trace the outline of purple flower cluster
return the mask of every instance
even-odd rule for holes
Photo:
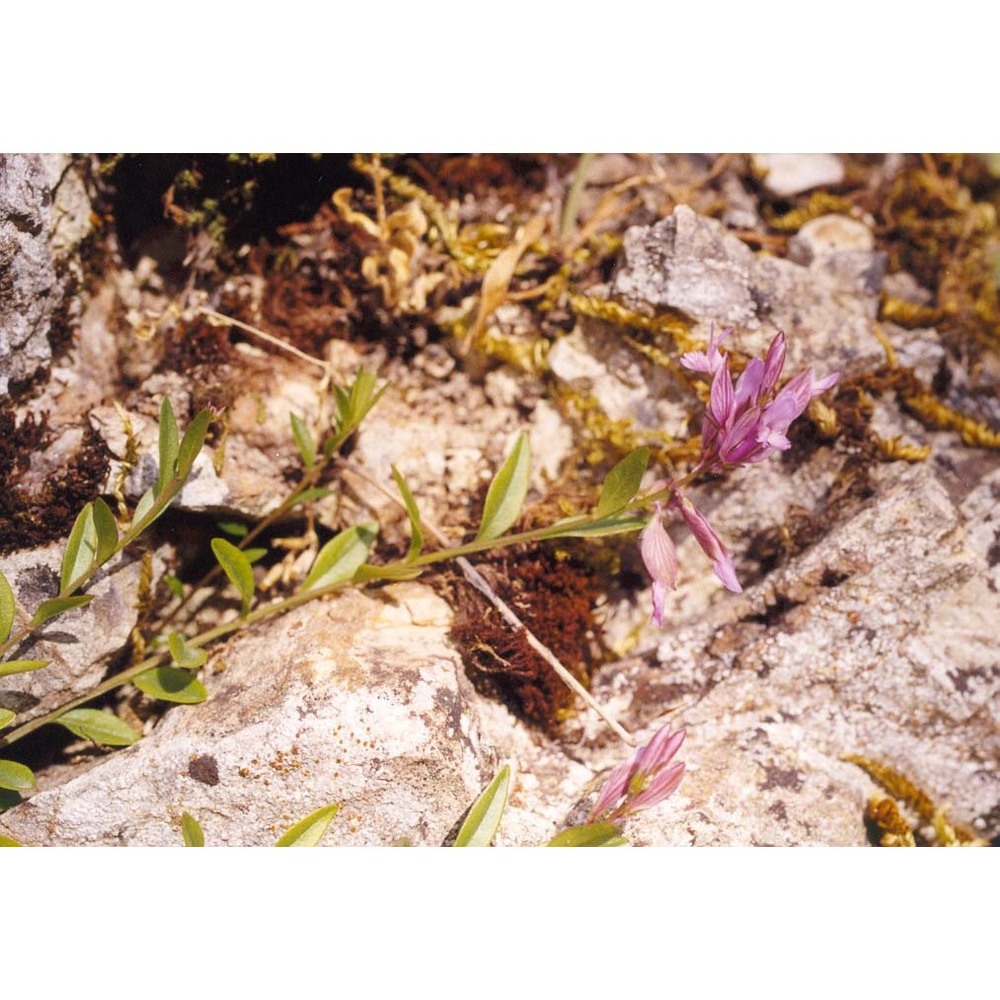
[[[668,724],[656,733],[647,745],[640,748],[613,771],[605,783],[589,816],[589,822],[605,821],[618,822],[628,815],[650,807],[670,796],[680,785],[685,769],[685,763],[670,764],[684,741],[687,732],[682,729],[672,733]]]
[[[784,333],[779,333],[773,340],[764,359],[753,358],[733,384],[728,355],[718,349],[733,328],[728,328],[717,336],[713,325],[706,351],[685,353],[680,363],[689,370],[712,375],[710,398],[702,429],[702,453],[688,479],[702,473],[721,472],[727,468],[760,462],[775,452],[791,447],[787,434],[790,424],[803,413],[811,400],[837,383],[839,372],[817,380],[810,368],[797,373],[779,391],[776,386],[784,368],[786,349]],[[664,504],[656,503],[653,516],[640,537],[640,553],[653,582],[653,619],[662,628],[666,592],[676,587],[677,559],[674,546],[662,523]],[[728,590],[741,592],[732,557],[713,528],[684,493],[680,485],[673,482],[668,507],[676,508],[711,561],[716,575]]]

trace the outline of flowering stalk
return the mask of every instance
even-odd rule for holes
[[[728,355],[719,348],[733,328],[727,328],[717,335],[713,324],[706,350],[685,353],[680,362],[688,370],[712,375],[710,398],[702,428],[701,455],[695,467],[682,482],[673,481],[663,488],[670,493],[667,506],[678,511],[710,561],[719,580],[732,592],[741,592],[731,554],[713,528],[684,492],[682,487],[698,475],[722,472],[733,467],[761,462],[777,451],[789,449],[788,428],[814,398],[837,383],[839,372],[817,380],[810,368],[796,374],[778,391],[777,386],[786,359],[786,340],[782,332],[774,338],[764,359],[752,359],[734,383],[730,374]],[[640,554],[653,583],[653,620],[662,628],[666,590],[676,588],[677,562],[674,546],[662,523],[664,503],[654,502],[654,514],[640,536]]]

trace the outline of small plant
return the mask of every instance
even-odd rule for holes
[[[360,371],[348,386],[332,388],[333,417],[318,441],[298,416],[290,415],[291,431],[304,467],[301,481],[272,513],[234,542],[219,536],[210,543],[217,564],[199,583],[187,588],[173,580],[177,603],[159,619],[142,647],[149,653],[67,704],[17,725],[15,713],[0,708],[0,750],[47,724],[56,724],[104,746],[129,745],[140,738],[130,725],[111,713],[87,705],[97,697],[129,682],[154,699],[192,705],[208,696],[196,674],[215,640],[351,585],[414,578],[430,565],[455,560],[472,584],[488,596],[512,626],[524,626],[469,563],[467,557],[494,548],[573,537],[594,538],[639,531],[639,550],[653,583],[653,620],[663,626],[665,596],[677,580],[677,553],[661,521],[670,509],[679,513],[712,562],[717,576],[729,590],[740,591],[730,552],[684,491],[695,478],[758,462],[789,446],[787,430],[814,397],[836,384],[837,373],[817,380],[807,368],[778,389],[785,358],[785,336],[777,335],[763,360],[752,359],[734,383],[721,345],[730,331],[715,335],[714,327],[706,350],[686,353],[680,361],[687,369],[713,377],[698,461],[687,476],[640,491],[651,453],[636,447],[611,469],[590,512],[525,531],[513,531],[529,489],[531,456],[528,438],[521,433],[489,487],[475,537],[454,545],[422,517],[416,499],[401,473],[393,467],[392,476],[408,518],[410,539],[405,556],[389,563],[371,561],[380,527],[369,521],[345,528],[320,547],[310,569],[291,595],[266,602],[258,591],[252,564],[269,551],[252,546],[261,533],[298,506],[306,506],[329,493],[323,482],[334,470],[342,448],[383,394],[372,372]],[[127,524],[121,525],[101,497],[86,505],[76,520],[63,555],[59,593],[22,613],[7,581],[0,573],[0,656],[23,649],[46,623],[91,601],[86,589],[96,573],[146,532],[180,492],[204,443],[211,416],[207,410],[196,415],[181,437],[169,400],[164,400],[160,410],[157,483],[138,502]],[[671,763],[686,734],[664,729],[612,773],[586,825],[559,834],[553,845],[619,843],[622,819],[671,795],[683,777],[684,765]],[[456,840],[456,847],[489,844],[498,826],[511,778],[505,767],[473,807]],[[232,586],[239,598],[239,611],[224,623],[198,633],[192,623],[190,599],[206,586]],[[20,762],[0,759],[0,788],[18,793],[35,788],[35,775]],[[529,631],[528,640],[625,741],[633,742]],[[305,843],[333,813],[320,810],[281,839]],[[46,668],[47,661],[15,658],[0,662],[0,675]],[[185,817],[184,841],[194,847],[202,837],[195,819]],[[427,537],[434,537],[439,547],[426,550]]]

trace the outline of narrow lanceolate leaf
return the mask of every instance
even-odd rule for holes
[[[365,523],[342,531],[322,547],[302,587],[303,592],[320,589],[350,580],[366,559],[368,552],[378,533],[378,526],[373,523]]]
[[[180,443],[177,453],[176,475],[181,482],[187,479],[191,472],[195,461],[203,446],[212,415],[208,409],[203,409],[195,417],[188,426]]]
[[[0,662],[0,677],[37,670],[52,662],[48,660],[10,660]]]
[[[133,678],[133,684],[144,693],[151,697],[164,701],[182,704],[196,704],[207,700],[207,691],[201,683],[189,670],[168,666],[161,666],[145,671]]]
[[[0,847],[23,847],[24,845],[14,839],[4,836],[0,836]]]
[[[638,490],[649,460],[650,452],[648,448],[642,447],[634,450],[612,468],[607,477],[603,486],[595,513],[599,519],[622,510],[632,499]]]
[[[621,836],[621,827],[612,823],[604,822],[583,825],[569,828],[554,837],[546,846],[553,847],[608,847],[623,846],[627,844],[626,839]]]
[[[178,632],[172,632],[168,637],[168,646],[172,658],[177,666],[187,670],[193,670],[202,666],[207,660],[207,654],[203,649],[192,647],[187,644],[183,635]]]
[[[14,711],[4,708],[0,708],[0,729],[7,727],[16,717],[16,713]]]
[[[111,746],[128,746],[140,740],[140,735],[121,719],[108,712],[86,708],[78,708],[65,713],[55,721],[79,737],[92,740],[96,744]]]
[[[391,471],[404,503],[409,518],[411,531],[411,539],[405,559],[406,562],[410,562],[420,554],[423,544],[423,535],[420,515],[414,498],[404,478],[395,466],[391,466]]]
[[[8,638],[15,619],[15,600],[13,592],[8,581],[2,572],[0,572],[0,643],[4,643]]]
[[[154,491],[155,495],[159,496],[168,482],[173,478],[177,460],[179,436],[178,428],[169,398],[165,396],[161,404],[159,424],[159,475]]]
[[[154,505],[155,501],[155,493],[153,488],[145,492],[136,505],[130,524],[130,530],[140,523],[146,516]]]
[[[569,537],[598,537],[640,530],[646,523],[644,518],[621,515],[612,515],[605,518],[580,525],[576,518],[570,519],[571,523],[567,523],[562,529],[559,522],[555,523],[550,530],[546,532],[546,538]]]
[[[26,766],[17,762],[8,760],[0,760],[0,788],[12,790],[18,792],[26,791],[32,789],[37,785],[33,772]]]
[[[289,413],[293,436],[306,469],[310,469],[314,464],[316,457],[316,444],[310,432],[302,420],[295,413]]]
[[[244,617],[249,611],[254,594],[255,584],[252,566],[249,560],[241,550],[223,538],[214,538],[211,542],[211,548],[226,575],[240,593],[242,601],[241,613]]]
[[[204,834],[200,825],[195,818],[185,811],[183,814],[181,823],[184,846],[189,847],[204,847]]]
[[[454,843],[454,847],[489,847],[498,829],[507,800],[511,773],[509,765],[505,765],[474,803],[460,829]]]
[[[94,517],[94,503],[87,503],[78,516],[71,531],[63,557],[60,578],[60,592],[67,593],[73,589],[71,585],[89,571],[96,561],[98,538]]]
[[[251,565],[255,563],[268,554],[268,549],[264,547],[252,547],[241,550],[243,554]]]
[[[241,538],[248,534],[249,529],[246,523],[241,521],[227,520],[221,520],[216,522],[217,527],[226,534],[237,538]]]
[[[277,842],[275,846],[280,847],[309,847],[316,846],[339,809],[339,804],[331,804],[316,811],[297,823],[284,834]]]
[[[53,618],[69,610],[86,605],[93,599],[93,595],[79,595],[63,598],[54,598],[43,602],[36,610],[32,620],[32,625],[36,627]]]
[[[527,437],[522,433],[510,455],[496,475],[487,494],[477,540],[491,540],[498,537],[508,530],[518,517],[528,490],[530,473],[530,450]]]

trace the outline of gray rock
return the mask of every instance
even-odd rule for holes
[[[820,186],[840,184],[844,178],[844,166],[838,156],[831,154],[755,154],[753,158],[754,167],[761,172],[765,172],[764,185],[774,194],[780,197],[789,197]]]
[[[269,845],[297,820],[324,805],[337,801],[341,807],[324,840],[328,845],[389,845],[404,837],[416,844],[441,845],[498,767],[496,756],[479,732],[475,698],[445,637],[450,614],[444,602],[418,583],[396,584],[377,597],[355,591],[302,608],[241,635],[214,656],[205,670],[210,699],[202,705],[172,710],[151,735],[56,789],[41,792],[0,817],[0,828],[23,843],[179,846],[181,814],[186,810],[200,821],[209,845]]]
[[[995,624],[1000,613],[998,570],[988,562],[999,528],[995,499],[1000,487],[1000,469],[995,462],[969,492],[953,475],[932,465],[886,466],[878,477],[876,495],[838,522],[824,539],[738,597],[719,601],[665,633],[653,662],[641,661],[603,677],[601,695],[617,703],[634,725],[650,725],[669,708],[691,733],[683,752],[690,769],[680,790],[661,812],[636,820],[636,837],[657,844],[864,844],[862,809],[875,786],[858,768],[839,759],[846,754],[860,754],[901,770],[941,804],[951,804],[950,817],[987,835],[995,834],[1000,810],[1000,677]],[[740,487],[725,498],[728,509],[737,510],[748,495]]]
[[[50,332],[53,322],[67,322],[78,305],[70,299],[80,270],[71,257],[89,229],[89,199],[68,155],[0,155],[0,394],[7,394],[9,382],[24,382],[51,361]]]
[[[124,647],[137,620],[141,566],[134,556],[119,556],[100,571],[85,592],[95,596],[89,605],[65,613],[46,624],[37,638],[12,651],[10,659],[52,660],[47,666],[35,671],[0,677],[0,705],[18,713],[20,724],[89,691],[102,680],[107,668],[107,659]],[[14,592],[18,609],[15,630],[30,618],[41,602],[55,596],[59,588],[59,575],[65,543],[59,542],[37,549],[23,550],[3,558],[0,566]],[[153,586],[164,570],[167,549],[162,549],[153,556]]]
[[[624,243],[625,266],[615,276],[612,295],[650,306],[676,309],[694,316],[710,316],[720,323],[744,324],[755,318],[756,310],[751,293],[751,276],[755,263],[754,253],[742,241],[728,233],[720,223],[700,216],[686,205],[679,205],[671,216],[650,227],[633,227],[626,232]]]
[[[778,330],[787,333],[789,367],[798,367],[824,357],[829,367],[842,368],[854,362],[879,359],[883,352],[872,332],[885,265],[882,253],[850,250],[844,264],[830,265],[830,255],[818,257],[809,268],[787,259],[755,255],[739,238],[727,232],[720,222],[698,215],[687,206],[679,205],[673,215],[649,227],[634,227],[625,234],[623,263],[615,278],[611,293],[639,311],[647,312],[651,309],[677,309],[703,324],[732,325],[737,328],[730,345],[752,354],[762,354]]]

